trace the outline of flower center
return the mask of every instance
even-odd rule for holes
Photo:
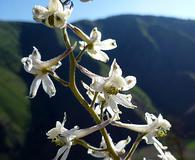
[[[163,129],[164,128],[159,128],[157,132],[156,133],[156,137],[162,138],[166,136],[167,136],[167,130]]]
[[[87,49],[92,50],[93,48],[93,43],[91,43],[87,45]]]
[[[56,137],[52,139],[52,143],[54,143],[58,146],[64,146],[65,144],[65,142],[61,140],[59,136],[56,136]]]
[[[112,86],[104,86],[104,88],[103,88],[106,93],[113,95],[115,95],[119,93],[119,91],[116,87]]]
[[[54,26],[54,15],[50,15],[48,18],[48,22],[50,26]]]
[[[60,16],[56,16],[56,21],[61,21],[61,17]]]

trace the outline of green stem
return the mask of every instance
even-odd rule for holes
[[[95,102],[98,95],[98,92],[95,92],[93,99],[90,106],[93,108],[94,108]]]
[[[87,49],[88,45],[86,45],[83,49],[83,51],[82,49],[76,58],[76,61],[79,62],[80,62],[81,59],[84,54],[86,49]]]
[[[100,118],[98,116],[85,100],[79,91],[76,85],[75,78],[75,73],[76,69],[75,58],[73,52],[70,55],[70,68],[69,77],[70,81],[69,86],[74,95],[80,103],[89,113],[94,120],[95,120],[96,124],[100,124],[101,122]],[[107,132],[105,128],[104,128],[100,130],[101,133],[104,138],[107,145],[108,151],[113,159],[116,160],[120,160],[119,156],[117,154],[113,148],[113,144],[114,145],[109,139],[108,133]],[[64,29],[63,32],[65,44],[67,48],[70,48],[71,46],[70,42],[66,29]]]
[[[129,151],[124,160],[132,160],[132,157],[135,151],[142,140],[142,139],[145,134],[138,134],[138,135],[130,150]]]
[[[100,107],[102,108],[100,108],[101,110],[100,115],[100,119],[103,120],[103,112],[105,101],[103,101]]]
[[[59,82],[65,87],[69,87],[69,83],[66,81],[57,76],[55,76],[55,75],[50,73],[50,74],[53,78]]]
[[[107,151],[107,149],[99,148],[95,148],[97,147],[92,146],[83,140],[79,139],[77,139],[73,141],[75,142],[75,143],[80,145],[87,149],[92,149],[92,150],[101,152],[102,151]]]

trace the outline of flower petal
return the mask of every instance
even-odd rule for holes
[[[21,59],[22,64],[23,63],[25,71],[29,73],[31,73],[32,67],[33,69],[33,64],[32,59],[28,57],[25,57]]]
[[[69,16],[64,12],[55,12],[54,17],[54,27],[59,28],[63,28],[65,26],[66,22],[66,20],[67,20]]]
[[[128,76],[126,77],[125,78],[126,84],[123,88],[123,89],[121,90],[126,91],[132,88],[136,85],[136,77],[132,76]]]
[[[136,83],[136,78],[133,76],[127,76],[126,78],[122,77],[122,71],[119,65],[117,64],[116,59],[114,59],[111,66],[109,73],[109,78],[107,79],[109,79],[106,83],[105,85],[108,87],[114,87],[119,90],[121,91],[125,91],[131,89]]]
[[[59,130],[57,127],[55,128],[53,128],[49,130],[46,134],[48,137],[48,139],[54,139],[59,133],[56,132]],[[59,125],[59,122],[61,124],[58,120],[56,123],[56,126]]]
[[[90,37],[83,32],[82,30],[75,26],[71,24],[68,24],[69,28],[73,30],[73,32],[75,32],[77,36],[81,38],[82,40],[88,44],[89,42],[90,44]]]
[[[60,61],[67,57],[75,48],[76,46],[76,42],[72,47],[66,50],[66,51],[59,55],[49,60],[45,61],[44,62],[44,68],[51,68],[52,70],[53,71],[59,67],[61,66],[61,62]]]
[[[147,123],[148,124],[152,124],[153,122],[153,120],[157,119],[155,115],[154,117],[154,115],[147,112],[145,114],[145,119]]]
[[[170,130],[171,126],[170,122],[165,119],[164,120],[161,114],[159,114],[158,118],[158,122],[161,127],[166,130]]]
[[[95,42],[100,42],[101,40],[102,35],[100,31],[98,31],[97,27],[94,27],[91,32],[90,35],[90,40],[92,43]]]
[[[101,50],[109,50],[113,49],[117,47],[116,41],[113,39],[106,39],[108,40],[104,40],[100,42],[99,46]]]
[[[62,139],[65,139],[63,140],[67,143],[66,144],[72,145],[72,140],[78,137],[77,136],[76,134],[79,129],[79,127],[78,126],[74,126],[74,128],[67,130],[61,133],[61,135],[60,135]]]
[[[97,105],[94,110],[97,115],[100,115],[101,113],[101,106],[99,105]]]
[[[34,79],[30,87],[30,91],[29,96],[30,98],[34,98],[36,95],[39,87],[41,83],[42,77],[42,76],[37,75]]]
[[[112,119],[107,119],[109,120],[106,120],[101,123],[88,128],[82,129],[75,131],[76,138],[82,138],[88,135],[101,129],[105,127],[109,124],[111,123]]]
[[[70,151],[71,147],[72,146],[68,146],[60,160],[66,160]]]
[[[53,139],[64,132],[68,130],[65,128],[64,127],[63,123],[62,123],[58,121],[56,123],[56,127],[49,130],[46,134],[48,137],[48,139]]]
[[[157,150],[160,154],[161,155],[164,157],[164,153],[161,147],[158,146],[158,144],[154,143],[154,145]],[[166,158],[166,160],[167,160],[167,159]]]
[[[176,159],[169,151],[165,151],[164,155],[159,155],[157,156],[163,160],[176,160]]]
[[[33,50],[30,56],[29,54],[29,56],[33,61],[36,60],[41,60],[41,55],[37,48],[34,46],[33,45]]]
[[[58,151],[54,159],[54,160],[58,160],[58,159],[63,153],[67,151],[68,147],[66,144],[65,146],[61,147]]]
[[[115,101],[119,104],[127,108],[130,108],[133,109],[137,107],[131,103],[132,96],[129,94],[127,95],[118,93],[117,95],[112,95],[112,99]]]
[[[120,111],[116,102],[113,98],[112,100],[112,96],[110,96],[107,94],[105,94],[105,98],[107,103],[107,106],[110,106],[115,113],[121,113],[121,111]]]
[[[35,5],[32,11],[33,13],[33,17],[36,21],[41,22],[42,22],[42,20],[46,19],[46,17],[47,19],[50,14],[49,10],[47,8],[37,5]]]
[[[122,152],[128,143],[130,143],[131,139],[129,135],[127,138],[127,139],[119,141],[115,146],[117,153],[118,153]]]
[[[106,109],[111,116],[111,117],[115,117],[115,120],[120,120],[120,118],[119,114],[121,113],[119,109],[119,112],[114,112],[112,108],[109,106],[107,106]]]
[[[122,71],[119,65],[117,64],[116,59],[114,59],[111,66],[109,73],[109,77],[114,76],[118,77],[122,76]]]
[[[65,0],[65,2],[62,2],[64,7],[64,12],[69,12],[69,14],[71,14],[73,10],[74,6],[73,2],[70,0]]]
[[[114,76],[111,76],[105,84],[104,87],[108,92],[110,88],[111,90],[113,87],[116,91],[115,94],[119,92],[119,91],[123,91],[123,89],[126,85],[126,82],[124,78],[123,77],[112,75]]]
[[[83,50],[87,44],[85,41],[79,41],[80,46],[79,47],[80,50]]]
[[[52,81],[48,75],[43,75],[42,80],[42,85],[44,90],[50,97],[50,98],[56,94],[56,90],[54,85]]]
[[[109,59],[108,55],[104,52],[100,50],[96,50],[94,49],[88,50],[87,48],[87,52],[89,55],[90,56],[94,59],[104,62],[110,61],[109,60]]]
[[[159,142],[158,139],[154,137],[153,136],[154,143],[158,145],[161,149],[165,150],[169,147],[165,146],[163,146],[161,142],[160,144],[160,140]]]
[[[87,84],[82,81],[82,83],[83,87],[87,90],[86,93],[90,99],[91,100],[93,100],[94,99],[95,91],[90,88]],[[100,96],[98,96],[95,101],[95,103],[99,103],[100,102],[98,97]]]
[[[119,127],[128,129],[132,130],[136,132],[143,133],[147,133],[150,128],[151,127],[147,125],[143,125],[133,124],[123,123],[119,121],[116,121],[112,122],[113,125]]]
[[[51,67],[51,71],[54,72],[56,72],[54,71],[62,65],[63,64],[59,61],[57,64]]]
[[[89,77],[89,78],[94,79],[98,78],[99,81],[101,82],[102,80],[101,79],[107,79],[105,77],[100,76],[90,71],[86,68],[78,64],[77,64],[77,67],[84,74]],[[100,79],[100,80],[99,79]]]
[[[49,0],[49,2],[48,7],[49,11],[53,12],[58,11],[63,11],[63,7],[61,2],[58,0]]]

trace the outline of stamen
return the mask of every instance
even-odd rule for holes
[[[156,134],[156,137],[162,138],[167,136],[167,130],[163,129],[164,128],[159,128]]]
[[[116,87],[112,86],[106,86],[103,88],[106,93],[113,95],[115,95],[119,93],[119,91]]]
[[[50,26],[54,26],[54,15],[50,15],[48,18],[48,22]]]

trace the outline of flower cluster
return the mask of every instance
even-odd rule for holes
[[[143,140],[145,140],[146,144],[153,144],[159,153],[158,158],[164,160],[177,160],[167,149],[167,146],[163,146],[159,140],[159,138],[166,136],[172,125],[167,120],[163,118],[161,114],[157,117],[154,115],[149,113],[145,113],[145,119],[148,124],[142,124],[124,123],[120,121],[122,115],[121,106],[132,110],[138,107],[132,102],[132,96],[129,91],[136,85],[136,77],[132,76],[124,76],[121,68],[115,58],[111,65],[110,70],[105,77],[94,73],[78,63],[82,60],[83,54],[87,54],[94,59],[105,63],[109,61],[109,56],[103,51],[115,49],[117,46],[116,40],[112,39],[101,40],[102,35],[96,26],[93,28],[89,36],[76,26],[67,22],[73,10],[73,2],[69,0],[62,1],[58,0],[49,0],[48,8],[38,5],[33,8],[33,16],[34,20],[47,26],[47,27],[60,29],[62,30],[67,50],[58,56],[46,61],[41,61],[41,55],[37,48],[33,46],[33,52],[27,57],[22,58],[21,61],[23,63],[25,71],[31,74],[36,75],[30,87],[29,97],[34,98],[37,94],[38,89],[41,83],[45,92],[52,98],[56,93],[54,84],[49,76],[60,82],[63,86],[68,87],[73,93],[75,97],[88,112],[96,124],[88,128],[82,129],[75,125],[71,130],[64,127],[66,120],[66,113],[62,123],[58,121],[56,122],[56,126],[47,132],[46,134],[54,143],[60,147],[54,159],[66,160],[72,146],[79,145],[87,149],[87,153],[96,158],[102,158],[105,160],[118,160],[122,159],[127,160],[131,159],[139,143]],[[133,143],[129,135],[126,140],[122,140],[115,144],[112,139],[106,128],[107,125],[111,125],[117,127],[125,128],[138,133],[137,139]],[[75,78],[77,69],[89,78],[91,79],[91,83],[87,84],[82,81],[82,84],[91,102],[87,101],[79,90],[77,86]],[[69,81],[62,80],[54,71],[62,65],[61,61],[68,56],[70,61]],[[100,131],[102,138],[99,148],[92,146],[82,138],[97,131]],[[68,28],[80,39],[79,44],[80,51],[76,56],[73,52],[77,44],[71,45],[68,36]],[[129,151],[124,150],[128,144],[129,145],[131,140],[132,144]],[[87,2],[92,0],[81,0],[81,2]],[[147,159],[144,156],[143,159]]]

